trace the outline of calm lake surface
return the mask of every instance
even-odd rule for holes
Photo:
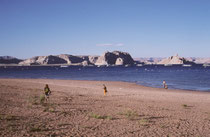
[[[170,90],[171,89],[180,89],[191,90],[210,91],[210,67],[204,67],[201,65],[194,65],[190,67],[184,67],[180,65],[171,66],[153,65],[144,65],[146,66],[136,67],[93,67],[71,66],[67,67],[53,66],[20,66],[0,67],[0,78],[28,78],[39,79],[37,78],[46,79],[55,79],[78,80],[94,80],[113,81],[117,81],[134,82],[141,85],[162,88],[162,81],[165,80]]]

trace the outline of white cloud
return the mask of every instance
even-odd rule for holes
[[[120,47],[125,45],[123,43],[119,43],[115,45],[119,47]]]
[[[125,44],[121,43],[115,43],[117,44],[109,43],[106,43],[102,44],[96,44],[96,46],[101,47],[121,47]]]
[[[114,45],[112,44],[96,44],[96,46],[103,47],[109,47]]]

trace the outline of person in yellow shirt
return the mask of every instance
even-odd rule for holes
[[[103,83],[104,89],[103,87],[104,91],[104,95],[105,97],[107,92],[108,92],[106,87]]]

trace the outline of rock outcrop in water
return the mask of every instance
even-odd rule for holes
[[[19,63],[21,65],[40,65],[55,64],[67,64],[67,61],[57,56],[50,55],[48,56],[38,56],[28,59],[25,60]]]
[[[95,64],[96,65],[132,65],[134,64],[134,60],[133,59],[130,55],[129,53],[117,51],[113,51],[115,52],[106,52],[101,56],[98,58]]]
[[[99,57],[100,56],[88,56],[89,63],[93,65],[95,65],[95,64],[97,61]]]
[[[21,65],[40,65],[57,64],[76,65],[88,66],[89,65],[98,65],[96,66],[105,65],[132,65],[134,64],[134,60],[133,59],[130,55],[129,53],[117,51],[113,51],[115,52],[107,52],[105,53],[101,56],[76,56],[65,54],[63,54],[55,56],[52,55],[48,56],[38,56],[28,59],[25,60],[19,63]]]
[[[0,64],[17,64],[23,60],[19,59],[18,59],[14,57],[8,56],[0,56]]]
[[[63,59],[66,60],[67,64],[75,64],[85,62],[90,63],[88,62],[89,58],[88,56],[77,56],[65,54],[60,54],[62,55],[58,55],[58,57]]]
[[[157,63],[158,64],[170,65],[177,64],[195,64],[195,63],[186,59],[182,57],[179,57],[178,54],[177,55],[169,57],[169,58],[164,59]]]
[[[137,58],[133,59],[137,62],[140,62],[142,65],[142,63],[145,64],[150,64],[148,65],[152,64],[156,64],[162,60],[163,59],[165,58],[157,57],[153,57],[145,58],[147,57],[143,58]]]
[[[76,56],[65,54],[60,54],[62,55],[52,56],[54,55],[44,56],[38,56],[28,59],[25,60],[19,63],[19,65],[41,65],[58,64],[75,65],[85,65],[85,66],[90,64],[89,61],[89,60],[88,56]]]
[[[187,59],[196,63],[197,64],[210,64],[210,58],[187,58]]]
[[[161,64],[165,65],[182,64],[210,64],[210,58],[187,58],[179,57],[178,55],[172,56],[168,58],[162,59],[164,58],[136,58],[134,62],[134,60],[129,53],[118,51],[114,51],[112,52],[105,52],[103,55],[99,56],[77,56],[65,54],[56,55],[42,56],[37,56],[29,59],[23,60],[8,56],[0,56],[0,64],[4,65],[7,64],[31,65],[57,65],[61,64],[70,65],[91,66],[95,65],[100,66],[107,66],[130,65],[134,65],[138,66],[144,64]]]

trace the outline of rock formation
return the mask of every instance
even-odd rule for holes
[[[197,64],[210,64],[210,58],[188,58],[186,59],[191,60]]]
[[[66,60],[67,64],[69,64],[82,63],[84,61],[88,61],[88,59],[89,61],[88,56],[76,56],[65,54],[60,54],[62,55],[58,55],[58,57],[63,59]]]
[[[178,64],[195,64],[195,63],[184,58],[179,57],[178,54],[177,55],[169,57],[169,58],[164,59],[157,63],[158,64],[162,64],[167,65],[171,64],[169,65]]]
[[[115,61],[115,65],[124,65],[124,60],[121,58],[117,58],[116,63]]]
[[[55,55],[43,56],[38,56],[28,59],[25,60],[19,63],[19,65],[41,65],[58,64],[75,65],[80,65],[85,66],[90,65],[94,65],[94,64],[96,61],[98,57],[94,56],[76,56],[65,54],[60,54],[62,55],[57,55],[53,56]]]
[[[106,52],[101,56],[98,58],[95,64],[96,65],[132,65],[134,64],[134,60],[133,59],[130,55],[129,53],[117,51],[113,51],[115,52]]]
[[[107,66],[112,65],[110,66],[127,65],[137,65],[135,66],[146,64],[162,64],[166,65],[179,64],[210,64],[210,58],[196,58],[192,57],[188,58],[179,57],[178,55],[172,56],[168,58],[136,58],[134,62],[133,58],[132,58],[129,53],[117,51],[112,51],[114,52],[105,52],[103,55],[99,56],[77,56],[65,54],[56,55],[42,56],[37,56],[29,59],[23,60],[8,56],[0,56],[0,64],[9,64],[30,65],[51,65],[55,64],[57,65],[61,64],[70,65],[76,65],[87,66],[91,65],[91,66],[95,65],[100,66]]]
[[[21,65],[41,65],[54,64],[58,64],[77,65],[83,65],[81,66],[96,65],[133,65],[134,63],[134,61],[132,57],[131,57],[129,53],[117,51],[113,51],[115,52],[107,52],[105,53],[101,56],[76,56],[65,54],[63,54],[55,56],[52,55],[48,56],[38,56],[28,59],[25,60],[19,63]]]
[[[156,64],[162,60],[163,59],[165,58],[157,57],[151,57],[145,58],[147,57],[143,58],[137,58],[133,59],[138,63],[140,62],[140,64]]]
[[[95,64],[97,61],[99,57],[100,56],[89,56],[88,59],[90,63],[90,64],[95,65]]]
[[[0,56],[0,64],[17,64],[23,60],[19,59],[18,59],[14,57],[8,56]]]
[[[25,60],[19,63],[21,65],[40,65],[55,64],[67,64],[67,61],[63,59],[56,56],[50,55],[48,56],[38,56],[28,59]]]

